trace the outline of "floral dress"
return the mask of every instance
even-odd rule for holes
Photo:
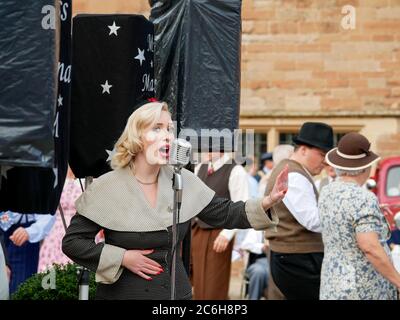
[[[72,261],[65,255],[63,253],[61,249],[62,239],[65,235],[65,231],[59,210],[57,208],[56,217],[56,221],[49,235],[44,240],[41,246],[39,260],[38,272],[43,272],[54,263],[61,264],[66,264]],[[66,179],[60,202],[63,210],[67,226],[69,225],[71,219],[75,213],[75,201],[82,193],[78,180]]]
[[[390,250],[386,243],[386,241],[390,235],[388,224],[380,210],[377,198],[373,193],[352,182],[344,182],[339,179],[323,188],[319,201],[319,210],[325,251],[321,274],[320,299],[349,300],[388,300],[397,299],[397,289],[379,273],[367,259],[365,255],[357,245],[356,234],[366,232],[376,232],[382,245],[390,258]]]

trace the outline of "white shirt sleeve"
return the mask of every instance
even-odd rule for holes
[[[262,254],[263,252],[264,242],[263,231],[256,230],[252,229],[249,229],[240,247],[241,249],[250,251],[251,252],[257,254]]]
[[[55,222],[56,217],[55,215],[45,214],[35,214],[35,219],[36,221],[26,228],[26,230],[29,236],[29,242],[31,243],[35,243],[40,241],[44,239],[50,232]]]
[[[250,197],[250,191],[248,179],[246,170],[240,165],[236,165],[232,170],[229,179],[228,186],[230,194],[231,199],[233,202],[242,201],[247,201]],[[229,230],[231,229],[223,229],[220,234],[227,238],[230,242],[234,236],[237,230],[235,229]]]
[[[300,174],[299,173],[291,172],[288,177],[288,191],[284,197],[283,202],[298,222],[309,231],[321,233],[322,231],[320,224],[318,205],[312,185],[307,178]]]

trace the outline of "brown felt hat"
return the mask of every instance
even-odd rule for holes
[[[381,158],[378,155],[371,151],[370,150],[370,143],[367,138],[360,134],[355,132],[351,132],[343,136],[338,143],[338,147],[331,150],[326,154],[326,162],[331,166],[338,169],[347,170],[360,170],[371,166]]]

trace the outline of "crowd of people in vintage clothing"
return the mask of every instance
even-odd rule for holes
[[[191,171],[182,168],[182,177],[185,183],[180,214],[178,239],[182,242],[189,229],[191,233],[190,268],[189,274],[179,254],[176,266],[176,299],[223,300],[231,298],[229,290],[233,252],[245,260],[243,275],[245,291],[241,298],[254,299],[349,299],[353,300],[398,299],[400,275],[393,264],[387,241],[390,236],[390,229],[382,212],[377,197],[364,187],[374,165],[381,158],[372,151],[370,141],[360,133],[352,132],[343,136],[335,148],[333,128],[325,123],[305,122],[291,145],[279,145],[270,153],[263,153],[259,159],[248,157],[244,164],[236,163],[232,154],[219,152],[210,153]],[[169,151],[173,138],[173,123],[166,103],[156,101],[145,104],[132,113],[121,136],[116,143],[111,163],[112,171],[99,177],[83,192],[70,171],[61,199],[62,215],[24,215],[10,211],[1,213],[0,288],[1,299],[7,299],[30,275],[47,270],[54,263],[64,264],[74,262],[94,272],[97,283],[96,299],[171,299],[172,221],[173,192],[171,185],[173,170],[169,164]]]

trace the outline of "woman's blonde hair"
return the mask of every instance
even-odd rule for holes
[[[168,105],[164,102],[151,102],[145,104],[133,112],[129,118],[122,134],[114,146],[115,153],[112,158],[111,163],[111,168],[114,169],[123,168],[130,164],[135,158],[137,154],[143,150],[143,143],[142,136],[145,129],[155,123],[160,118],[162,110],[168,112]]]

